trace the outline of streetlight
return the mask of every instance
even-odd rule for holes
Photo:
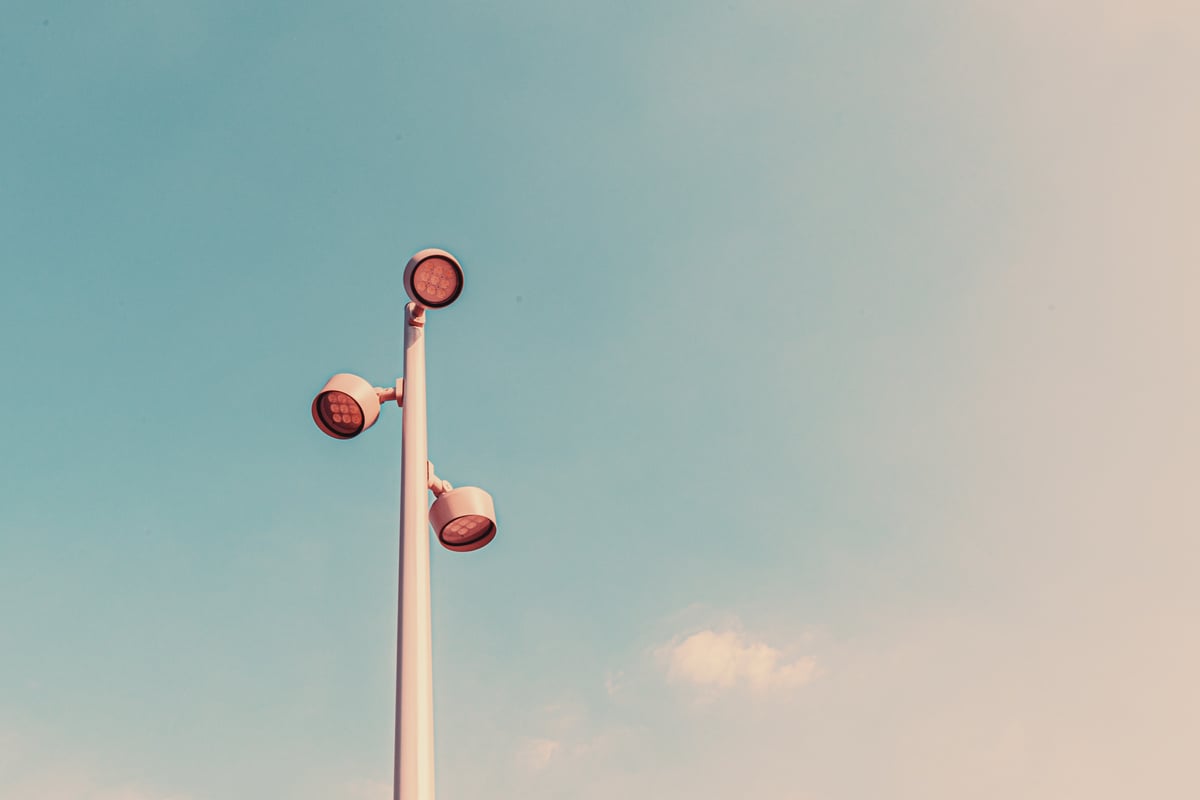
[[[482,548],[496,536],[496,520],[492,496],[477,487],[455,487],[436,476],[428,460],[424,344],[425,310],[448,307],[463,291],[463,271],[458,261],[446,251],[426,248],[412,257],[405,268],[404,285],[412,301],[405,306],[404,376],[391,387],[376,387],[358,375],[335,374],[312,400],[312,417],[321,431],[334,438],[350,440],[374,424],[384,403],[395,401],[402,410],[401,529],[393,800],[434,800],[434,773],[429,542],[428,532],[431,522],[441,544],[449,550],[463,552]],[[427,499],[431,490],[436,498],[431,509]]]

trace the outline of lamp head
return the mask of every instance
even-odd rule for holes
[[[460,264],[449,252],[435,248],[421,250],[409,260],[405,268],[404,283],[407,293],[413,301],[426,308],[442,308],[448,306],[456,300],[461,293],[463,286],[463,272]]]
[[[380,412],[380,401],[375,388],[363,378],[352,374],[342,373],[333,376],[313,400],[312,407],[313,419],[322,431],[333,438],[344,439],[353,438],[374,424]]]
[[[478,487],[459,487],[446,492],[436,499],[430,510],[430,522],[441,544],[449,550],[463,552],[480,549],[492,541],[497,531],[493,500],[488,493]]]

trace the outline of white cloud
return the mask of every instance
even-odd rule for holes
[[[517,753],[517,760],[520,767],[529,772],[540,772],[546,769],[555,757],[562,749],[562,744],[559,740],[544,738],[527,738],[522,741]]]
[[[672,683],[682,683],[708,689],[729,689],[744,685],[755,691],[796,688],[810,682],[816,673],[816,659],[805,657],[787,661],[781,651],[761,641],[753,641],[734,631],[705,630],[680,639],[674,640],[658,650],[658,656],[665,666],[667,679]]]
[[[27,798],[39,800],[191,800],[189,795],[119,778],[97,763],[94,758],[77,753],[51,749],[38,734],[26,731],[0,730],[0,798]]]
[[[67,772],[56,774],[47,774],[24,776],[12,781],[0,781],[0,795],[7,797],[26,797],[41,800],[189,800],[185,795],[158,791],[135,785],[115,786],[98,784],[94,776]]]

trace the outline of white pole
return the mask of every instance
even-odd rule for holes
[[[424,339],[424,309],[413,303],[406,305],[402,419],[401,523],[396,706],[393,800],[434,800],[434,768],[430,575],[429,492]]]

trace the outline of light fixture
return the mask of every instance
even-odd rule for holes
[[[463,272],[460,264],[449,252],[434,248],[430,248],[417,253],[407,263],[404,275],[404,285],[409,296],[417,303],[426,308],[442,308],[448,306],[457,299],[463,289]]]
[[[377,388],[361,377],[344,373],[332,376],[312,402],[311,413],[315,423],[325,435],[344,440],[354,438],[376,422],[383,403],[394,401],[401,409],[399,624],[397,628],[396,701],[392,796],[404,800],[432,800],[434,780],[433,727],[433,665],[430,578],[430,526],[444,548],[461,552],[481,549],[494,539],[498,528],[492,496],[478,487],[455,487],[437,477],[428,459],[425,358],[426,310],[448,307],[460,296],[464,283],[462,266],[448,251],[426,248],[408,260],[403,276],[405,289],[412,301],[405,305],[402,325],[404,346],[403,377],[391,388]],[[429,506],[429,491],[437,498]]]
[[[343,373],[332,376],[312,402],[312,416],[318,427],[329,436],[340,439],[351,439],[367,429],[377,420],[380,410],[380,392],[366,380],[353,374]]]
[[[484,547],[494,539],[497,530],[493,500],[488,493],[478,487],[458,487],[445,492],[436,499],[429,511],[429,520],[441,544],[449,550],[460,552],[472,551]]]

